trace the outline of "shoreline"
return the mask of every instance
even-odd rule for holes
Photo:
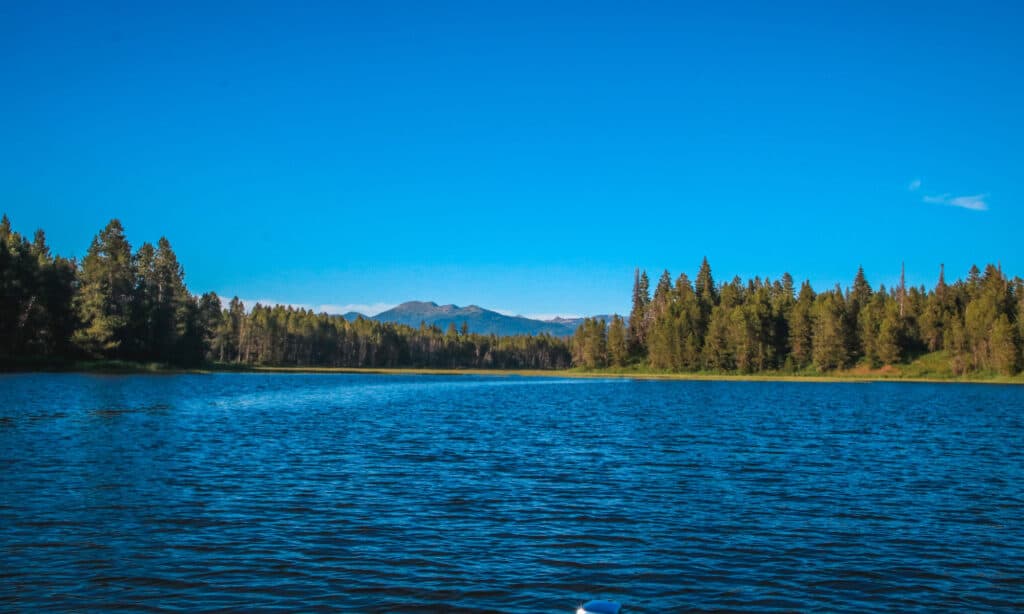
[[[757,374],[648,372],[617,369],[584,370],[580,369],[554,370],[522,369],[402,368],[287,366],[207,365],[195,367],[180,367],[155,363],[135,363],[123,361],[81,361],[71,363],[4,365],[0,373],[68,373],[114,375],[162,375],[240,373],[351,375],[458,376],[521,377],[538,377],[572,379],[618,379],[656,381],[720,381],[826,383],[931,383],[1024,385],[1024,373],[1013,376],[992,375],[960,377],[901,376],[897,373],[875,373],[871,372],[822,374],[761,373]]]
[[[995,376],[980,378],[901,377],[897,376],[852,374],[844,375],[744,374],[686,373],[632,372],[592,370],[510,370],[407,368],[340,368],[318,367],[251,367],[237,372],[340,374],[417,375],[457,376],[462,375],[504,377],[540,377],[570,379],[614,379],[668,381],[726,381],[765,382],[848,383],[875,383],[886,382],[909,383],[939,383],[962,384],[967,383],[1017,385],[1024,385],[1024,376]],[[208,373],[227,372],[232,370],[211,369]]]

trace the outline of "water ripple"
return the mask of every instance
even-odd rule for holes
[[[630,611],[852,611],[1019,610],[1024,604],[1024,389],[1009,386],[704,382],[647,382],[471,377],[332,376],[235,374],[200,376],[90,376],[51,374],[0,377],[0,607],[16,610],[234,610],[492,612],[570,611],[592,596],[620,600]]]

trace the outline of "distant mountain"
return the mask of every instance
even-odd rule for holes
[[[470,332],[481,334],[495,334],[501,336],[524,334],[536,335],[544,333],[559,337],[571,336],[584,318],[557,318],[547,321],[527,318],[522,316],[509,316],[474,305],[460,307],[452,304],[442,305],[433,302],[409,301],[369,318],[379,321],[403,324],[416,328],[423,322],[429,325],[435,325],[444,331],[452,322],[459,329],[465,321]],[[352,320],[362,315],[355,312],[343,314],[346,319]],[[599,316],[609,320],[610,316]]]
[[[571,326],[574,330],[587,318],[583,317],[568,318],[556,317],[549,320],[544,320],[545,322],[554,323],[567,326]],[[610,324],[613,317],[611,314],[602,314],[604,315],[588,316],[589,317],[600,320],[604,320],[606,324]],[[623,317],[624,321],[628,322],[628,317]]]

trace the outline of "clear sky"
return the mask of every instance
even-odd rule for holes
[[[584,314],[628,311],[633,267],[693,273],[706,254],[717,278],[793,275],[821,287],[849,283],[860,264],[873,284],[896,282],[903,260],[910,283],[932,285],[943,262],[950,278],[964,276],[970,264],[1000,261],[1007,273],[1024,275],[1024,32],[1024,4],[1016,2],[605,3],[601,2],[20,2],[0,0],[0,208],[21,232],[44,228],[56,253],[83,256],[93,235],[113,216],[121,219],[134,246],[167,235],[182,261],[191,291],[318,306],[387,305],[414,299],[479,305],[523,314]]]

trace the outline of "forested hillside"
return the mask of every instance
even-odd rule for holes
[[[487,335],[494,334],[499,336],[536,334],[547,334],[557,337],[571,336],[579,323],[560,321],[547,321],[531,319],[521,316],[510,316],[474,305],[463,307],[452,305],[439,305],[433,302],[409,301],[370,317],[374,320],[402,324],[415,327],[424,322],[446,330],[453,323],[461,330],[464,324],[469,332]],[[345,314],[347,319],[352,320],[360,314]]]
[[[434,326],[411,327],[359,318],[349,323],[344,317],[281,306],[255,305],[248,313],[237,296],[224,307],[215,292],[194,296],[185,288],[184,271],[168,241],[162,237],[155,246],[146,242],[133,252],[120,221],[114,220],[95,236],[81,263],[51,254],[41,229],[31,241],[13,230],[6,215],[0,222],[0,364],[13,366],[84,359],[113,359],[195,366],[207,361],[249,365],[364,367],[405,367],[555,369],[570,367],[569,341],[545,335],[503,337],[469,334],[452,324],[444,331]]]
[[[636,363],[656,370],[754,373],[769,370],[826,372],[858,365],[873,367],[900,363],[927,352],[945,351],[953,374],[980,372],[1015,374],[1020,370],[1024,320],[1024,282],[1017,276],[1010,281],[997,265],[988,265],[984,271],[972,266],[966,279],[947,284],[941,266],[935,288],[907,287],[902,280],[896,288],[872,288],[860,268],[848,290],[837,287],[817,292],[806,281],[797,289],[791,276],[785,273],[781,280],[739,279],[717,285],[705,258],[693,282],[684,273],[673,281],[667,270],[660,276],[652,297],[646,272],[636,271],[629,325],[616,316],[610,323],[589,319],[575,333],[573,354],[575,363],[586,367],[623,366]]]
[[[805,281],[798,289],[788,273],[782,279],[715,282],[706,258],[692,283],[684,273],[674,280],[665,270],[652,293],[646,272],[636,271],[630,318],[585,319],[570,339],[544,335],[477,335],[452,322],[444,329],[431,325],[411,326],[279,306],[256,305],[248,311],[236,296],[225,305],[213,291],[196,297],[186,289],[183,268],[166,238],[133,250],[119,221],[113,220],[95,236],[82,262],[51,254],[41,229],[30,239],[13,230],[6,215],[0,221],[0,366],[99,358],[187,365],[211,362],[241,365],[549,369],[638,365],[657,370],[755,373],[763,371],[828,372],[857,365],[873,367],[904,362],[925,353],[943,350],[953,374],[984,373],[1016,374],[1021,369],[1024,328],[1024,280],[1007,277],[998,266],[972,267],[966,279],[947,284],[941,268],[935,287],[873,288],[859,269],[850,287],[816,291]]]

